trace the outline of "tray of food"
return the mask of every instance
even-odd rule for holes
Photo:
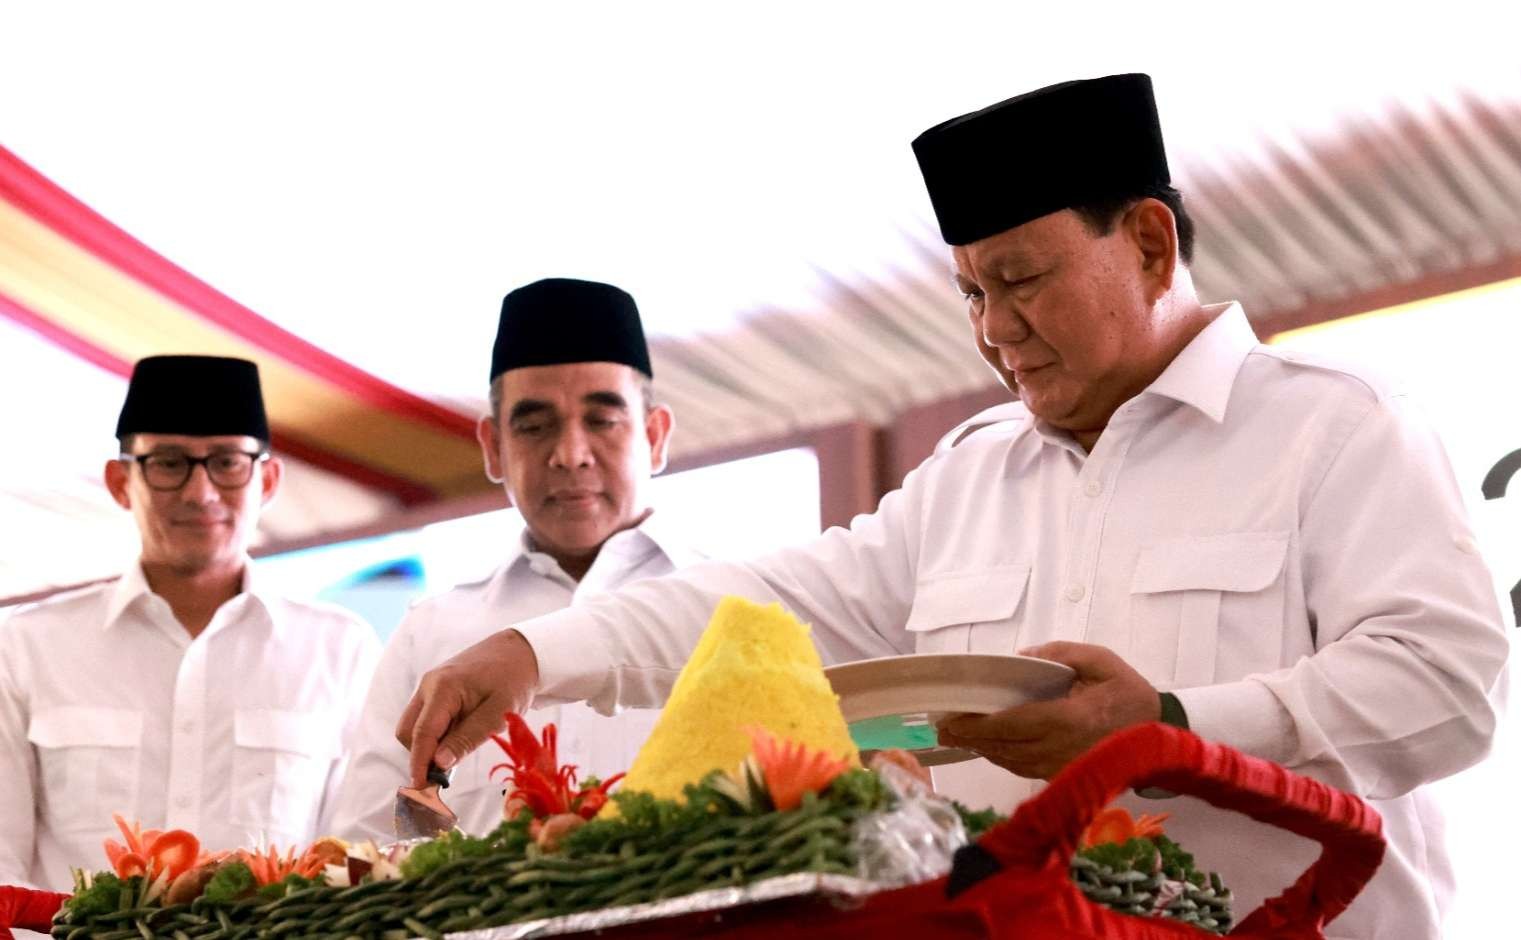
[[[910,754],[886,749],[864,763],[806,628],[780,608],[725,598],[679,678],[656,727],[627,774],[605,780],[585,779],[558,763],[553,725],[538,736],[515,714],[495,744],[502,749],[503,819],[493,832],[475,835],[453,830],[383,846],[324,838],[303,849],[205,851],[188,831],[150,831],[118,818],[123,841],[106,840],[107,871],[76,870],[74,891],[58,908],[51,932],[59,940],[223,940],[312,937],[369,940],[536,937],[645,928],[657,931],[686,917],[731,924],[781,911],[807,919],[946,876],[957,853],[997,820],[934,794],[928,773]],[[1228,891],[1193,868],[1187,855],[1147,850],[1161,838],[1155,819],[1126,826],[1109,817],[1108,830],[1129,845],[1119,852],[1091,846],[1073,866],[1073,881],[1090,897],[1139,911],[1151,897],[1136,884],[1186,882],[1171,893],[1209,899],[1208,927],[1228,926]],[[1132,864],[1147,868],[1140,880],[1126,869]]]

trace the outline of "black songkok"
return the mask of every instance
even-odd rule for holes
[[[534,282],[509,292],[503,300],[491,364],[491,380],[507,371],[520,367],[602,361],[626,364],[649,377],[654,376],[636,302],[627,292],[605,283],[563,278],[551,278]]]
[[[1051,85],[946,121],[922,133],[912,144],[945,242],[959,247],[1066,208],[1137,195],[1154,186],[1171,183],[1150,77],[1144,74],[1125,74]]]
[[[244,359],[193,355],[168,355],[143,358],[135,364],[116,429],[118,439],[137,433],[173,434],[195,436],[246,435],[268,443],[270,436],[256,363]]]

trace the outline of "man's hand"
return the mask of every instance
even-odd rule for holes
[[[523,711],[530,703],[539,678],[535,654],[523,636],[514,630],[504,630],[466,649],[425,674],[397,724],[396,737],[410,752],[411,786],[425,786],[430,761],[447,770],[504,726],[503,713]]]
[[[1025,704],[990,715],[962,715],[943,720],[938,726],[940,744],[969,749],[1022,777],[1050,779],[1066,764],[1116,729],[1160,719],[1159,692],[1116,654],[1102,646],[1055,641],[1020,653],[1069,665],[1078,673],[1069,694],[1061,699]]]

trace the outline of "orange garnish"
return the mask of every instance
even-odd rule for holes
[[[114,871],[118,878],[125,880],[137,875],[148,875],[149,861],[137,852],[126,851],[120,854],[113,862]]]
[[[277,848],[271,846],[262,853],[247,850],[238,854],[247,865],[260,887],[281,882],[292,873],[305,878],[316,878],[323,870],[325,863],[321,853],[310,848],[297,859],[293,846],[282,857]]]
[[[1136,819],[1135,828],[1135,836],[1146,838],[1162,835],[1164,831],[1162,825],[1171,815],[1163,812],[1162,814],[1142,814]]]
[[[177,878],[196,864],[199,853],[199,843],[195,836],[185,830],[172,830],[156,836],[149,845],[150,856],[158,866],[167,871],[171,879]]]
[[[146,854],[141,836],[140,824],[135,821],[129,829],[125,820],[118,814],[113,814],[112,818],[123,835],[126,843],[126,850],[140,854]]]
[[[796,741],[782,741],[760,726],[746,729],[751,737],[754,756],[775,809],[784,811],[799,807],[805,793],[822,791],[850,766],[848,762]]]
[[[126,843],[125,847],[109,837],[103,843],[104,851],[118,877],[125,879],[134,875],[143,875],[151,880],[166,870],[172,880],[196,864],[200,849],[198,839],[186,830],[143,830],[137,821],[129,826],[119,814],[113,814],[113,818]]]
[[[1112,806],[1099,812],[1081,835],[1081,844],[1083,848],[1110,843],[1123,844],[1133,838],[1148,838],[1164,834],[1162,824],[1171,814],[1142,814],[1134,819],[1124,807]]]

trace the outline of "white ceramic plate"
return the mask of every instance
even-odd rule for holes
[[[993,713],[1028,702],[1059,697],[1069,689],[1075,674],[1071,667],[1045,660],[1011,655],[953,653],[888,657],[839,665],[825,669],[857,746],[868,752],[893,746],[912,751],[927,766],[972,759],[975,755],[959,749],[941,748],[935,743],[934,722],[945,713]]]

